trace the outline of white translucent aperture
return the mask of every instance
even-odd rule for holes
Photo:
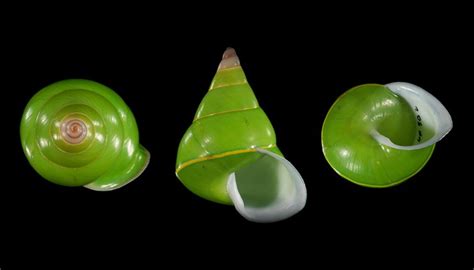
[[[305,185],[301,176],[294,166],[284,158],[272,152],[257,148],[257,152],[262,154],[260,158],[243,168],[231,174],[228,179],[227,188],[230,197],[239,213],[248,220],[256,222],[273,222],[285,219],[293,215],[302,210],[306,203],[307,194]]]
[[[372,136],[380,143],[397,149],[408,150],[412,150],[424,148],[433,144],[440,140],[451,130],[453,125],[451,117],[449,113],[439,100],[423,89],[413,84],[401,82],[396,82],[384,85],[390,90],[397,95],[405,99],[414,111],[417,123],[417,125],[425,130],[430,130],[433,134],[433,135],[422,140],[417,141],[415,136],[414,144],[409,146],[403,146],[395,144],[388,138],[375,131],[372,132]]]

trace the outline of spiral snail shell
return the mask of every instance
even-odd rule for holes
[[[341,176],[359,185],[370,187],[387,187],[399,184],[414,175],[423,168],[430,158],[434,150],[435,143],[442,139],[452,128],[452,119],[445,107],[432,95],[418,86],[408,83],[398,82],[385,85],[371,84],[357,86],[349,90],[336,100],[326,116],[322,129],[322,145],[324,156],[332,168]]]
[[[34,95],[27,105],[22,118],[20,130],[22,147],[27,158],[32,167],[43,177],[51,182],[66,186],[83,186],[92,190],[105,191],[116,189],[121,187],[138,177],[144,170],[148,164],[150,155],[148,151],[139,144],[138,130],[134,116],[123,100],[111,89],[99,83],[87,80],[73,79],[60,81],[47,86]]]
[[[225,52],[207,94],[200,104],[192,124],[183,137],[179,146],[176,167],[176,175],[188,189],[199,196],[218,203],[234,205],[238,212],[247,219],[256,222],[273,222],[287,218],[302,210],[306,201],[306,190],[302,177],[290,162],[285,159],[276,144],[275,132],[269,120],[259,105],[252,90],[249,85],[234,49],[228,48]]]

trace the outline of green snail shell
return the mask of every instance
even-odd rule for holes
[[[83,186],[93,190],[104,191],[116,189],[123,186],[136,178],[144,171],[149,161],[149,152],[139,144],[138,130],[134,116],[123,100],[111,89],[101,84],[87,80],[64,80],[52,84],[42,89],[29,101],[24,112],[21,123],[20,132],[23,150],[31,165],[42,177],[54,183],[66,186]]]
[[[273,222],[287,218],[302,210],[306,201],[306,189],[300,174],[283,156],[276,144],[275,132],[268,118],[259,105],[253,92],[248,83],[235,51],[230,47],[225,52],[209,90],[199,106],[193,122],[183,137],[179,146],[176,167],[176,175],[189,190],[204,198],[218,203],[234,205],[239,213],[249,220],[259,222]]]
[[[323,152],[330,166],[341,176],[359,185],[370,187],[388,187],[401,183],[417,173],[428,161],[434,151],[435,143],[442,139],[452,128],[452,119],[445,107],[431,94],[419,87],[408,83],[398,82],[385,85],[369,84],[354,87],[339,97],[329,111],[322,127],[322,142]]]

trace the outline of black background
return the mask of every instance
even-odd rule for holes
[[[418,245],[461,249],[471,236],[466,229],[473,211],[469,180],[462,163],[463,155],[460,142],[466,139],[461,131],[467,107],[459,104],[470,100],[467,90],[470,61],[467,20],[463,15],[444,18],[446,10],[435,13],[406,9],[386,14],[387,10],[352,12],[349,7],[343,15],[337,9],[309,11],[300,16],[290,10],[274,13],[267,11],[268,18],[256,14],[220,12],[207,24],[199,23],[205,20],[197,13],[188,22],[179,17],[163,18],[167,11],[141,13],[135,10],[118,13],[111,11],[67,13],[71,10],[29,18],[29,22],[11,27],[12,21],[6,22],[2,67],[3,122],[8,124],[2,130],[4,148],[0,186],[1,234],[10,251],[38,251],[51,244],[50,255],[62,252],[75,259],[70,250],[86,244],[81,256],[99,256],[103,251],[119,257],[133,251],[158,249],[181,254],[204,252],[207,259],[219,252],[233,252],[236,245],[242,244],[254,252],[247,252],[247,258],[259,258],[259,253],[270,249],[281,254],[319,249],[330,253],[359,251],[368,257],[383,253],[386,246],[417,249]],[[211,203],[191,194],[174,175],[177,147],[212,79],[223,52],[228,45],[234,47],[260,104],[272,121],[280,149],[299,170],[307,185],[308,201],[303,211],[288,220],[272,224],[257,224],[246,221],[232,207]],[[131,108],[138,122],[140,141],[151,153],[151,163],[141,177],[123,188],[112,192],[96,192],[81,188],[60,187],[42,179],[30,166],[22,151],[19,135],[20,119],[27,102],[41,88],[56,81],[71,78],[82,78],[97,81],[115,90]],[[321,151],[320,132],[325,115],[336,98],[351,87],[366,83],[388,83],[397,81],[411,82],[424,88],[436,96],[450,112],[454,122],[454,130],[438,144],[430,161],[422,171],[401,185],[385,189],[372,189],[357,186],[341,178],[329,167]],[[206,266],[207,260],[194,262]],[[314,255],[300,255],[310,260]]]

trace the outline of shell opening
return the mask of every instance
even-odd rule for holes
[[[407,150],[414,150],[424,148],[434,144],[439,141],[452,129],[453,125],[452,118],[447,110],[438,99],[425,90],[413,84],[401,82],[396,82],[385,85],[387,88],[395,94],[406,100],[411,107],[415,117],[413,121],[415,121],[417,127],[416,134],[414,134],[414,140],[413,145],[405,146],[396,144],[391,141],[390,138],[386,137],[375,130],[371,132],[372,137],[380,143],[396,149]]]
[[[263,155],[259,159],[243,168],[229,175],[227,186],[227,191],[237,210],[242,216],[251,221],[258,222],[274,222],[288,218],[302,210],[305,205],[307,196],[305,184],[300,174],[291,163],[282,157],[272,152],[261,149],[256,150]]]

